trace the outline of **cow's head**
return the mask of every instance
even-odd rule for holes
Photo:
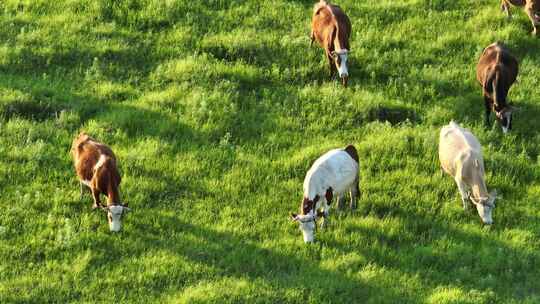
[[[340,77],[344,86],[346,87],[347,85],[349,73],[348,74],[348,69],[347,65],[348,55],[350,52],[346,49],[342,49],[337,51],[332,51],[332,53],[331,54],[337,69]]]
[[[493,224],[492,213],[492,212],[495,207],[495,200],[497,196],[497,195],[496,191],[492,191],[489,195],[488,197],[484,197],[479,199],[476,199],[471,196],[470,198],[476,207],[478,213],[481,218],[483,223],[489,225]]]
[[[509,106],[505,106],[500,109],[495,109],[496,118],[499,123],[500,124],[504,134],[508,133],[512,128],[512,117],[513,107]]]
[[[303,198],[300,209],[301,213],[299,215],[292,213],[291,216],[291,220],[299,223],[301,232],[303,233],[304,242],[309,243],[314,241],[314,237],[316,225],[316,206],[321,196],[317,195],[311,200],[307,198]]]
[[[129,208],[126,203],[125,205],[111,205],[102,207],[102,209],[106,212],[110,230],[112,232],[118,232],[121,230],[122,226],[122,218],[127,212],[131,211],[131,208]]]
[[[301,232],[302,230],[303,238],[305,243],[310,243],[314,241],[315,230],[316,226],[316,219],[315,217],[314,212],[308,215],[299,215],[292,213],[291,214],[291,220],[299,223],[300,227]]]

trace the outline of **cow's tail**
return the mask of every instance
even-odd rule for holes
[[[497,52],[496,61],[497,65],[493,72],[493,82],[492,86],[493,94],[494,101],[498,108],[505,105],[506,104],[505,95],[505,91],[503,81],[503,79],[501,79],[501,73],[502,63],[501,52]]]
[[[495,73],[494,82],[493,80],[494,94],[494,101],[498,108],[504,107],[506,104],[506,98],[505,89],[503,83],[503,79],[501,79],[501,71],[498,69]]]
[[[343,149],[346,153],[348,153],[350,157],[358,163],[359,163],[359,158],[357,150],[354,145],[351,144],[347,146]]]

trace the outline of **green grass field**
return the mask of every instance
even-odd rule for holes
[[[309,47],[309,30],[313,1],[205,0],[116,0],[1,0],[0,11],[0,303],[91,302],[232,303],[540,303],[540,103],[539,88],[540,40],[530,35],[531,26],[523,11],[514,8],[514,18],[508,21],[499,8],[499,0],[392,0],[336,1],[349,15],[353,25],[349,88],[344,90],[336,80],[330,81],[322,49]],[[304,175],[314,160],[329,149],[355,143],[360,153],[362,195],[356,213],[331,211],[330,226],[316,235],[318,242],[306,247],[297,226],[288,220],[288,213],[299,209]],[[496,189],[504,197],[497,201],[493,227],[483,227],[475,210],[463,211],[455,182],[439,170],[437,147],[439,128],[453,119],[474,132],[483,144],[488,189]],[[123,233],[110,234],[104,212],[91,211],[91,196],[81,198],[69,151],[72,139],[82,130],[111,146],[119,159],[122,180],[121,196],[135,210],[125,219]],[[504,41],[520,60],[520,74],[508,97],[520,110],[514,117],[513,133],[505,137],[497,125],[489,129],[483,127],[483,101],[475,77],[475,66],[483,48],[496,40]]]

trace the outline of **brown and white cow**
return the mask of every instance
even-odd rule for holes
[[[313,242],[317,217],[323,217],[322,227],[326,224],[330,206],[334,196],[338,196],[338,202],[342,205],[342,200],[347,191],[350,191],[351,199],[351,209],[355,209],[357,197],[359,194],[359,162],[357,150],[352,144],[342,149],[334,149],[326,153],[317,159],[308,171],[305,177],[303,186],[304,192],[299,215],[292,213],[291,220],[299,222],[305,243]],[[321,212],[316,211],[320,208],[324,210]]]
[[[481,146],[479,142],[473,134],[468,130],[461,127],[453,121],[441,129],[439,143],[439,158],[442,169],[448,174],[453,177],[458,187],[461,197],[464,209],[468,208],[469,199],[475,206],[484,224],[493,224],[492,211],[495,207],[496,191],[488,193],[484,178],[485,174],[484,164]]]
[[[538,31],[537,29],[540,25],[540,0],[501,0],[501,9],[506,13],[508,17],[511,17],[510,9],[510,5],[518,6],[523,7],[532,24],[533,28],[532,35],[538,35]]]
[[[508,49],[499,42],[495,42],[484,49],[477,66],[477,79],[482,88],[485,106],[485,121],[486,125],[490,125],[489,117],[492,110],[495,114],[497,120],[500,124],[505,134],[512,129],[512,108],[507,101],[507,95],[510,88],[517,78],[519,68],[517,59],[512,55]]]
[[[348,78],[349,75],[347,65],[348,55],[350,52],[349,38],[351,33],[351,23],[348,17],[339,6],[334,5],[322,0],[314,5],[311,29],[311,46],[316,39],[324,50],[330,66],[330,76],[332,77],[337,70],[344,86],[347,86]]]
[[[87,186],[90,190],[92,194],[94,202],[93,208],[101,208],[106,211],[109,224],[110,231],[117,232],[121,230],[122,223],[121,220],[123,215],[127,212],[131,210],[127,205],[121,203],[119,193],[119,185],[121,180],[116,163],[116,158],[112,150],[104,144],[98,142],[83,132],[73,140],[71,152],[74,160],[75,170],[80,182],[81,199],[83,194],[83,187]],[[107,197],[107,206],[102,206],[100,200],[101,193]]]

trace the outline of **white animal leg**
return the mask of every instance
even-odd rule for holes
[[[345,205],[345,196],[346,195],[342,194],[337,197],[337,206],[339,210],[343,210]]]
[[[323,213],[322,215],[323,219],[320,226],[322,230],[323,229],[328,225],[328,223],[329,211],[330,207],[326,201],[325,201],[323,205]]]
[[[469,194],[467,190],[467,186],[461,179],[457,178],[455,180],[458,187],[459,191],[461,195],[462,202],[464,210],[467,210],[469,206],[468,200],[469,196]]]

